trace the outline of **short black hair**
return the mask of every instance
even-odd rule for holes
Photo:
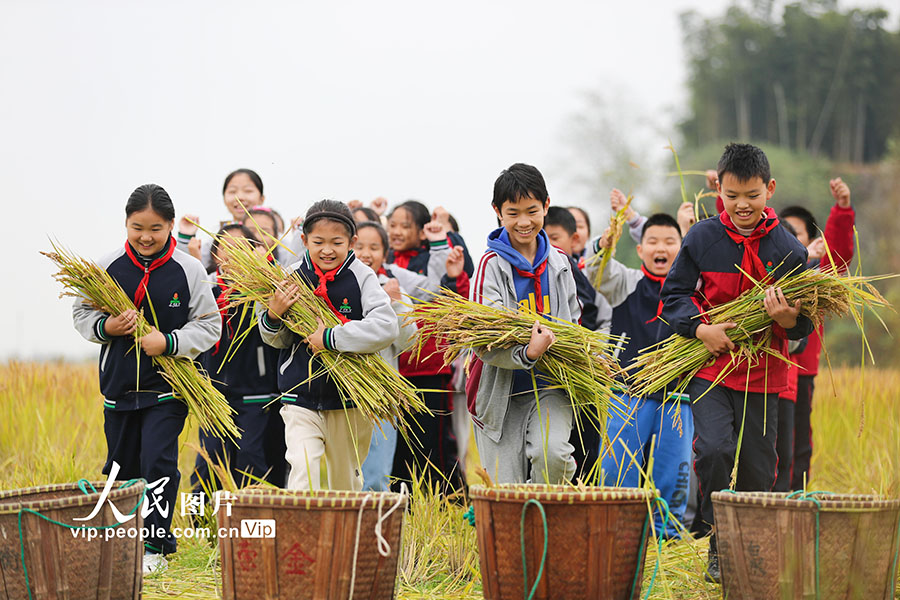
[[[782,220],[778,222],[781,223],[779,224],[785,228],[792,236],[797,237],[797,233],[793,226],[787,221]]]
[[[673,227],[678,233],[680,239],[681,237],[681,230],[677,220],[670,215],[665,213],[657,213],[650,216],[643,225],[641,233],[641,241],[642,241],[649,227],[655,226]]]
[[[279,215],[271,208],[263,206],[255,206],[246,211],[248,216],[244,219],[243,223],[251,222],[250,216],[254,217],[258,215],[268,216],[272,219],[274,227],[275,237],[278,238],[282,234],[279,219]]]
[[[422,203],[416,200],[411,199],[399,204],[390,211],[388,218],[399,208],[403,208],[411,215],[412,219],[418,230],[423,230],[426,224],[431,221],[431,214],[427,207]]]
[[[126,218],[137,212],[150,208],[166,221],[174,221],[175,217],[175,210],[171,198],[164,188],[156,184],[144,184],[135,189],[130,196],[125,206]]]
[[[356,232],[356,223],[353,219],[352,213],[347,205],[339,201],[327,199],[323,199],[313,204],[307,211],[302,227],[303,233],[308,236],[311,231],[315,222],[323,219],[343,224],[348,233],[348,237],[352,238]]]
[[[582,215],[585,221],[586,225],[588,229],[588,233],[590,234],[591,226],[590,218],[587,212],[583,208],[575,206],[570,206],[566,209],[570,211],[575,210],[579,211]],[[576,226],[577,228],[577,221]]]
[[[804,222],[809,240],[815,239],[818,234],[818,226],[814,215],[807,209],[800,206],[795,205],[786,207],[779,212],[779,217],[782,221],[788,217],[798,218]]]
[[[227,232],[232,231],[240,231],[241,237],[250,241],[251,245],[258,246],[259,242],[250,230],[244,224],[234,221],[223,225],[213,238],[211,249],[211,255],[215,258],[222,240]]]
[[[261,195],[263,195],[263,183],[261,177],[253,170],[244,168],[240,168],[228,174],[224,182],[222,190],[223,195],[224,195],[231,180],[238,174],[244,174],[248,176]]]
[[[455,233],[459,233],[460,229],[457,221],[453,215],[448,213],[448,219],[450,226],[451,231]]]
[[[357,212],[362,212],[366,217],[365,221],[360,222],[360,224],[363,222],[375,222],[379,221],[378,214],[372,209],[368,207],[359,207],[352,210],[354,217]]]
[[[533,166],[521,163],[517,163],[504,170],[496,180],[494,186],[492,205],[499,210],[505,202],[515,202],[531,196],[543,204],[549,197],[544,179],[539,170]]]
[[[568,209],[556,206],[550,206],[544,221],[544,227],[556,225],[563,228],[570,236],[575,234],[577,227],[575,218]]]
[[[756,177],[760,177],[765,185],[771,181],[771,169],[765,153],[759,148],[751,144],[729,143],[726,147],[717,164],[717,172],[720,183],[725,173],[732,173],[741,183]]]
[[[383,251],[386,253],[390,249],[388,235],[384,227],[377,221],[366,221],[357,223],[357,231],[361,231],[362,229],[369,228],[375,229],[379,235],[383,246]]]

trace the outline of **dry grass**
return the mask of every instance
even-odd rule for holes
[[[96,366],[59,363],[35,364],[9,363],[0,367],[0,488],[7,489],[40,484],[74,481],[82,477],[99,478],[105,452],[102,423],[102,403],[97,387]],[[878,493],[896,497],[900,492],[900,407],[896,390],[900,389],[900,371],[867,369],[861,378],[859,369],[834,370],[835,396],[827,370],[818,377],[813,411],[814,449],[810,487],[837,492]],[[398,597],[413,599],[481,599],[481,591],[474,531],[462,520],[463,508],[419,489],[407,518]],[[207,542],[183,539],[166,572],[144,579],[145,598],[214,598],[219,584],[217,553]],[[650,599],[697,599],[720,597],[720,589],[701,580],[706,554],[705,540],[667,544],[663,550],[659,572]],[[196,453],[186,444],[197,440],[196,426],[183,432],[181,453],[182,489],[186,489]],[[647,558],[645,590],[653,571],[655,552],[651,547]],[[176,524],[186,525],[176,512]]]

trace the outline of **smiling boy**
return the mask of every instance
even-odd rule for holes
[[[741,428],[743,433],[735,488],[740,491],[771,491],[776,475],[777,458],[775,446],[777,426],[778,393],[786,388],[788,366],[783,361],[761,352],[747,359],[733,358],[730,353],[736,347],[726,334],[736,323],[708,324],[706,310],[732,300],[754,285],[747,276],[770,283],[806,267],[807,251],[779,222],[775,213],[767,204],[776,189],[765,153],[754,145],[729,143],[719,161],[717,190],[724,203],[724,211],[691,227],[662,287],[663,317],[679,335],[700,340],[715,359],[699,371],[686,388],[693,401],[695,468],[701,492],[701,517],[709,524],[714,523],[710,493],[729,487]],[[790,305],[779,287],[768,286],[765,293],[764,308],[773,321],[771,349],[787,357],[787,340],[801,339],[814,330],[810,319],[800,314],[800,302]],[[714,528],[710,545],[708,577],[720,580]],[[734,364],[738,365],[714,386],[721,373]]]
[[[479,262],[470,293],[472,300],[483,304],[534,313],[534,323],[529,344],[477,352],[482,363],[478,380],[471,383],[476,391],[470,407],[475,425],[475,439],[484,467],[496,483],[522,483],[531,471],[534,482],[557,484],[570,480],[576,468],[569,439],[573,417],[571,401],[563,391],[549,388],[539,373],[533,372],[534,365],[555,340],[552,331],[542,324],[546,315],[578,323],[581,313],[570,262],[564,253],[551,245],[542,227],[549,205],[549,197],[543,177],[535,167],[518,163],[502,172],[495,183],[492,206],[502,225],[488,236],[488,249]],[[535,382],[540,403],[540,413],[535,398]]]

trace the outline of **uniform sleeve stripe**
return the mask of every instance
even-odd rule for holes
[[[483,303],[483,287],[487,262],[492,258],[496,256],[496,253],[492,252],[488,252],[483,255],[479,263],[477,282],[475,288],[475,294],[473,300],[476,302]]]

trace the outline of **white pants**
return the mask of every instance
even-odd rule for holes
[[[327,467],[328,488],[359,491],[363,486],[361,464],[366,458],[374,426],[358,409],[315,411],[296,406],[283,405],[280,412],[285,424],[286,456],[290,469],[287,488],[301,490],[319,489],[321,485],[321,461],[324,456]]]
[[[533,393],[510,398],[499,442],[495,442],[486,436],[479,427],[475,427],[475,440],[483,466],[495,483],[523,483],[529,480],[535,483],[561,484],[571,480],[576,468],[572,453],[574,448],[569,442],[574,414],[570,400],[564,392],[556,389],[541,389],[539,393],[540,415]]]

